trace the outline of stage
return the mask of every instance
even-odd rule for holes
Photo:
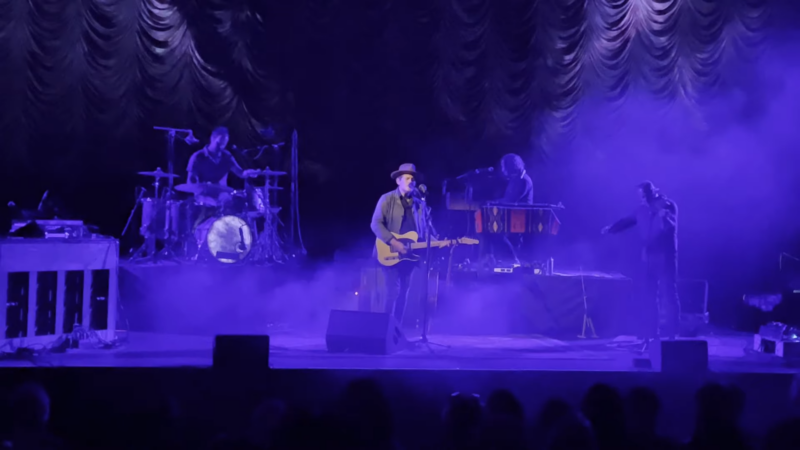
[[[287,330],[266,331],[271,336],[270,364],[273,369],[403,370],[536,371],[649,372],[653,370],[636,368],[634,359],[648,358],[629,348],[632,338],[559,340],[542,336],[474,336],[430,335],[430,341],[450,347],[431,346],[432,352],[423,347],[410,348],[391,355],[378,356],[357,354],[335,354],[327,352],[323,335],[293,333]],[[107,350],[94,348],[87,342],[85,347],[61,353],[47,353],[41,356],[22,360],[9,358],[0,362],[0,367],[60,366],[69,367],[211,367],[213,337],[134,332],[121,334],[124,343],[117,348]],[[752,336],[744,334],[722,333],[698,338],[709,341],[709,370],[720,373],[795,373],[797,369],[784,364],[784,360],[775,356],[752,352]]]

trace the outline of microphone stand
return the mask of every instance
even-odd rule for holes
[[[431,347],[433,345],[449,349],[449,346],[432,342],[429,340],[427,335],[430,321],[429,300],[430,292],[430,283],[429,279],[431,268],[432,255],[431,246],[431,233],[430,220],[425,193],[420,196],[423,217],[424,229],[426,237],[425,274],[425,286],[423,304],[423,314],[422,333],[420,339],[412,344],[425,346],[430,353],[435,353]]]
[[[175,128],[154,126],[153,129],[167,132],[167,160],[168,168],[167,173],[170,175],[174,175],[175,147],[175,137],[178,132],[186,134],[187,144],[190,137],[194,139],[192,130],[188,129],[179,129]],[[168,199],[172,197],[174,178],[170,176],[168,178],[168,184],[167,197]],[[195,138],[194,142],[196,142]]]

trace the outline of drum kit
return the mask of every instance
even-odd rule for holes
[[[243,262],[262,263],[284,262],[286,257],[278,233],[279,220],[278,213],[281,208],[273,206],[276,197],[273,193],[283,188],[277,186],[278,178],[287,174],[267,169],[252,171],[251,177],[246,179],[244,189],[236,190],[225,185],[208,183],[180,184],[171,189],[162,187],[163,180],[171,181],[167,184],[171,186],[178,175],[168,173],[159,169],[151,172],[139,172],[140,175],[154,179],[152,196],[139,195],[136,207],[142,206],[140,233],[145,242],[132,257],[132,261],[213,261],[230,264]],[[256,186],[254,181],[263,177],[263,186]],[[181,200],[181,194],[192,194]]]

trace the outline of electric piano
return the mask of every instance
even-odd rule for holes
[[[494,203],[481,205],[475,212],[475,229],[476,233],[501,234],[543,234],[556,235],[560,227],[560,221],[555,213],[556,209],[563,209],[562,205],[537,204],[529,205]]]

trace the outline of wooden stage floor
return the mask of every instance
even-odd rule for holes
[[[448,370],[533,371],[601,371],[605,372],[648,371],[634,367],[634,360],[648,357],[637,353],[626,345],[632,338],[581,340],[559,340],[541,336],[469,336],[431,335],[429,340],[449,347],[432,346],[433,353],[424,348],[415,348],[384,356],[327,353],[323,335],[306,335],[284,331],[275,331],[271,336],[270,364],[275,369]],[[212,337],[171,335],[138,332],[130,334],[123,345],[113,349],[82,348],[60,353],[47,353],[33,358],[0,360],[0,367],[29,367],[34,366],[77,367],[209,367],[212,363]],[[744,334],[718,333],[698,338],[709,341],[709,369],[714,372],[745,373],[795,373],[797,369],[786,364],[784,360],[775,356],[752,352],[752,336]]]

